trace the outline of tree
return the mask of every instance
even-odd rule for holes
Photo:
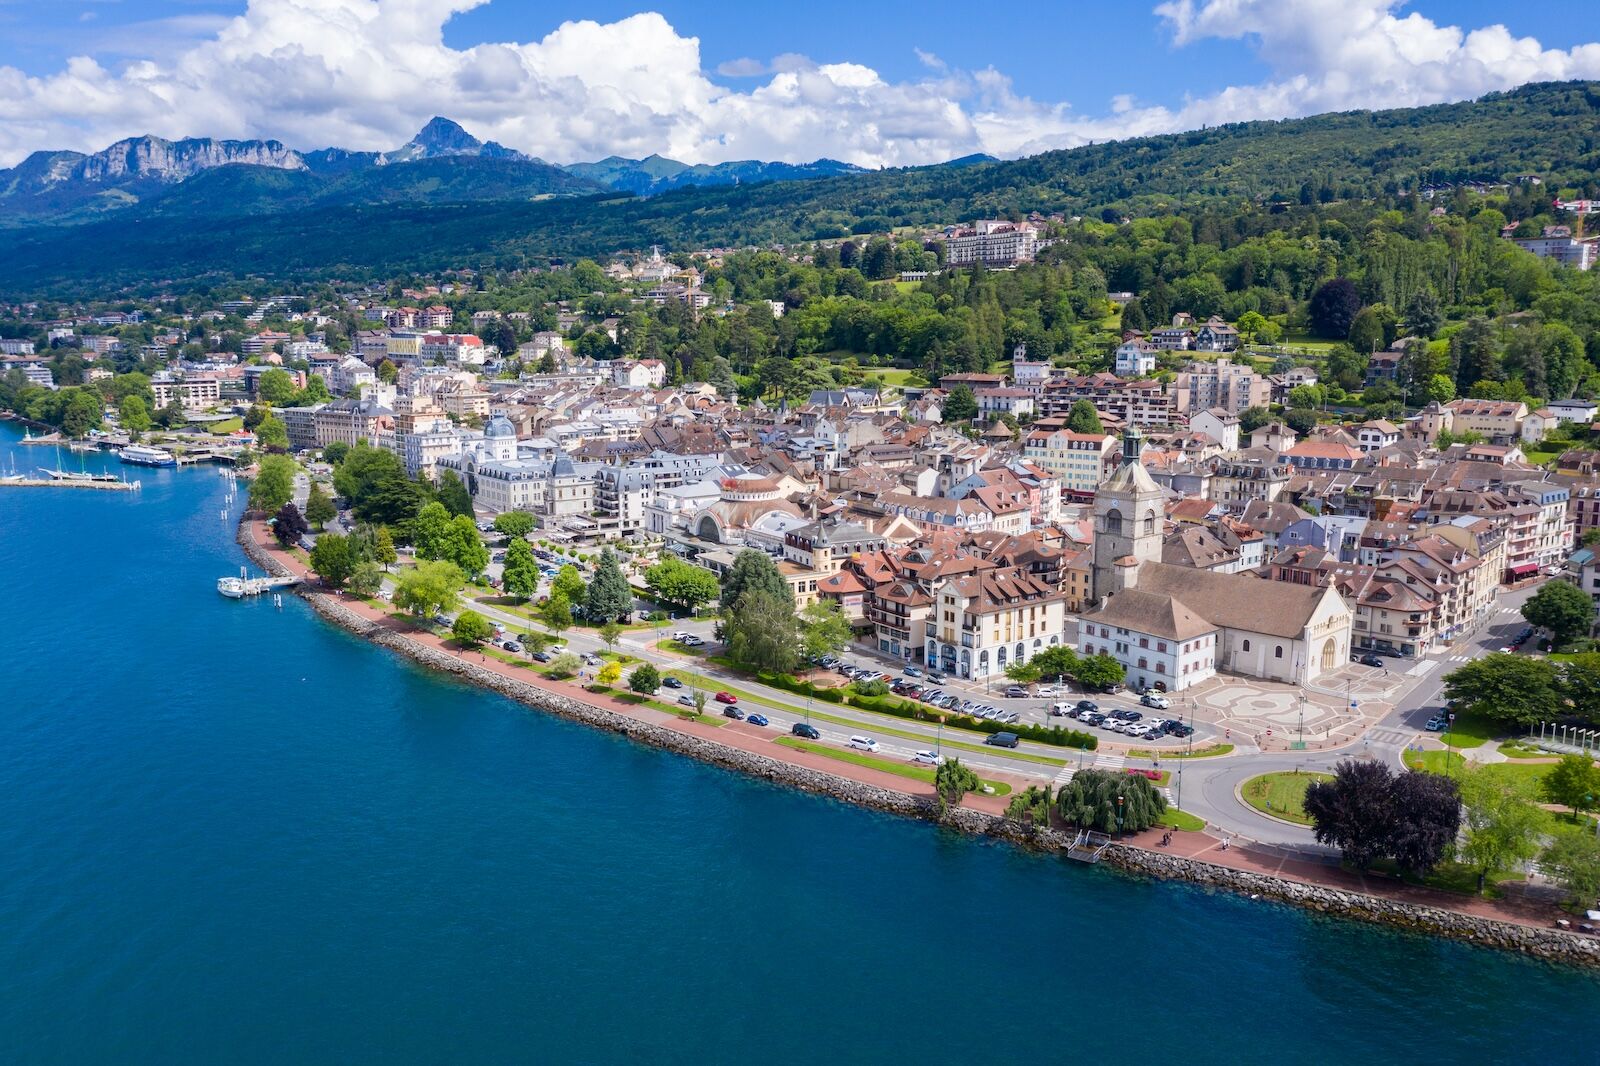
[[[1361,309],[1352,320],[1349,330],[1349,343],[1357,352],[1369,356],[1380,348],[1384,346],[1385,336],[1384,322],[1376,306],[1369,306]]]
[[[1089,689],[1099,689],[1122,682],[1125,675],[1124,666],[1106,653],[1098,653],[1092,656],[1079,659],[1074,676],[1079,683]]]
[[[1551,842],[1540,855],[1540,863],[1545,872],[1569,890],[1576,901],[1588,907],[1600,894],[1600,842],[1587,827],[1558,829]]]
[[[452,548],[453,531],[451,517],[443,504],[433,501],[422,507],[411,524],[411,537],[417,559],[433,560],[446,558]]]
[[[1069,432],[1082,434],[1104,434],[1104,429],[1093,403],[1087,399],[1076,400],[1069,412],[1067,426]]]
[[[1317,414],[1314,410],[1304,409],[1289,409],[1283,416],[1284,423],[1292,430],[1300,436],[1309,435],[1315,428],[1318,422]]]
[[[459,614],[452,625],[452,635],[461,643],[475,646],[488,639],[492,633],[491,625],[485,617],[471,609],[466,609]]]
[[[295,545],[309,530],[309,526],[293,501],[284,503],[278,510],[273,521],[273,533],[281,547],[288,548]]]
[[[1496,382],[1502,379],[1497,338],[1489,321],[1481,316],[1475,316],[1467,321],[1450,339],[1451,361],[1455,368],[1455,381],[1458,392],[1464,392],[1481,382]]]
[[[801,611],[801,637],[802,651],[807,658],[814,659],[839,652],[848,645],[853,634],[850,622],[844,615],[840,604],[831,600],[817,600]]]
[[[281,455],[266,455],[260,459],[255,477],[251,484],[248,500],[252,510],[268,513],[279,511],[292,498],[297,467],[292,459]]]
[[[1256,311],[1251,310],[1238,317],[1235,327],[1243,340],[1247,343],[1253,343],[1257,340],[1258,336],[1269,324],[1266,318]]]
[[[141,433],[151,428],[152,422],[144,397],[137,394],[129,394],[122,397],[118,406],[119,420],[122,428],[133,434]]]
[[[557,590],[552,592],[548,599],[539,607],[538,612],[541,622],[557,637],[572,625],[573,620],[570,601],[561,591]]]
[[[974,395],[970,387],[963,383],[955,386],[948,394],[940,412],[942,422],[948,424],[969,421],[978,415],[978,406]]]
[[[317,482],[312,482],[309,492],[304,513],[306,519],[319,529],[336,516],[337,511],[331,499]]]
[[[1507,774],[1492,766],[1468,766],[1460,773],[1459,785],[1465,816],[1466,833],[1460,849],[1463,860],[1478,868],[1480,893],[1492,871],[1509,869],[1535,856],[1539,850],[1539,837],[1548,824],[1548,815],[1537,803],[1537,787],[1533,779]]]
[[[1456,701],[1468,711],[1499,721],[1525,725],[1554,720],[1561,712],[1563,699],[1555,664],[1547,660],[1506,653],[1494,653],[1464,664],[1445,679],[1445,692],[1450,699]]]
[[[257,393],[260,398],[270,404],[282,406],[287,403],[295,394],[297,390],[293,377],[281,367],[274,367],[263,372],[257,384]]]
[[[1364,378],[1369,359],[1368,355],[1358,352],[1349,344],[1339,344],[1330,349],[1326,357],[1326,367],[1327,375],[1331,382],[1348,391],[1358,389]]]
[[[390,533],[387,527],[379,525],[375,531],[373,546],[373,555],[374,561],[383,566],[385,573],[391,564],[397,561],[398,556]]]
[[[1435,374],[1428,379],[1424,386],[1424,398],[1441,404],[1448,403],[1455,398],[1455,385],[1451,378],[1442,374]]]
[[[598,634],[609,650],[614,651],[623,630],[622,626],[614,621],[608,621],[598,629]]]
[[[505,592],[520,599],[529,599],[537,589],[539,577],[538,566],[530,545],[524,539],[516,539],[508,547],[503,564],[502,583]]]
[[[565,597],[569,604],[583,604],[587,587],[578,569],[573,564],[566,564],[561,567],[552,581],[552,589]]]
[[[1522,605],[1521,613],[1530,624],[1550,630],[1554,647],[1560,649],[1577,636],[1588,632],[1595,619],[1595,607],[1589,596],[1567,581],[1556,580],[1547,582]]]
[[[786,613],[792,617],[795,612],[792,591],[771,557],[759,550],[747,548],[739,552],[732,566],[722,580],[720,601],[723,611],[731,609],[748,590],[764,591],[787,603]]]
[[[1260,406],[1251,406],[1240,414],[1240,430],[1242,434],[1247,436],[1259,428],[1269,423],[1273,418],[1268,408]]]
[[[425,561],[419,563],[414,569],[402,572],[397,579],[392,601],[397,607],[417,615],[440,613],[453,609],[457,603],[457,595],[465,580],[459,569],[452,563],[445,561]]]
[[[475,577],[486,569],[490,560],[489,553],[472,518],[466,515],[458,514],[451,519],[448,542],[444,557],[453,562],[469,577]]]
[[[1014,660],[1005,667],[1004,674],[1009,679],[1023,685],[1030,684],[1041,679],[1041,670],[1033,660]]]
[[[1355,284],[1346,277],[1337,277],[1325,282],[1316,289],[1310,301],[1309,314],[1313,330],[1320,336],[1336,339],[1345,339],[1349,334],[1351,326],[1361,307],[1361,300]]]
[[[620,664],[614,661],[606,663],[599,671],[596,680],[603,685],[613,685],[621,678],[622,668]]]
[[[547,670],[549,676],[556,679],[570,678],[578,674],[582,667],[582,662],[576,654],[569,652],[563,652],[553,658]]]
[[[272,451],[287,451],[290,445],[286,427],[283,422],[269,412],[255,428],[257,443],[264,449]]]
[[[1323,405],[1324,395],[1322,388],[1315,384],[1306,384],[1294,387],[1289,394],[1289,407],[1294,408],[1314,409]]]
[[[534,529],[535,521],[532,515],[522,511],[507,511],[499,514],[494,518],[493,527],[495,531],[514,539],[524,537]]]
[[[1107,833],[1123,831],[1139,832],[1155,824],[1166,810],[1166,801],[1146,777],[1092,769],[1080,771],[1056,792],[1056,813],[1068,824]]]
[[[1339,848],[1347,862],[1362,870],[1368,869],[1374,861],[1387,855],[1393,824],[1391,801],[1392,772],[1386,763],[1343,760],[1337,766],[1333,780],[1313,782],[1305,791],[1303,804],[1318,842]]]
[[[1545,798],[1551,802],[1566,806],[1579,813],[1600,807],[1600,769],[1587,754],[1567,754],[1543,778],[1542,787]]]
[[[472,517],[474,511],[471,496],[457,474],[452,470],[444,470],[439,479],[437,495],[439,501],[451,515]]]
[[[1121,315],[1121,330],[1126,331],[1134,330],[1147,331],[1149,327],[1145,313],[1139,301],[1135,299],[1129,301],[1123,308]]]
[[[958,758],[952,757],[937,766],[935,773],[935,791],[942,807],[958,805],[965,794],[981,787],[981,781],[976,773],[961,764]]]
[[[322,450],[322,457],[330,465],[337,466],[344,461],[350,451],[350,445],[339,440],[328,444]]]
[[[1395,774],[1390,789],[1390,807],[1395,816],[1386,852],[1402,869],[1420,878],[1430,872],[1449,855],[1459,833],[1461,813],[1459,794],[1454,780],[1446,776],[1412,770]]]
[[[696,688],[693,691],[692,697],[695,717],[703,716],[707,702],[707,696],[703,689]]]
[[[644,575],[646,585],[654,597],[665,602],[682,607],[692,613],[705,604],[717,598],[720,590],[716,577],[710,571],[669,555],[659,563],[648,568]]]
[[[398,366],[386,357],[379,364],[375,372],[378,380],[383,384],[396,384],[399,375]]]
[[[738,663],[758,669],[782,673],[793,669],[798,660],[796,621],[792,601],[781,598],[762,588],[752,588],[743,593],[726,620],[724,628],[731,657]]]
[[[586,617],[593,621],[629,620],[632,614],[634,602],[632,589],[622,571],[617,555],[608,547],[603,550],[584,599]]]
[[[356,564],[347,585],[350,592],[367,599],[374,596],[382,589],[383,573],[376,563],[369,560],[362,560]]]
[[[312,569],[316,571],[324,584],[335,589],[343,588],[353,572],[357,561],[352,551],[348,538],[340,534],[324,533],[318,537],[310,553],[309,560]]]
[[[648,696],[653,694],[659,689],[662,680],[659,670],[653,665],[649,663],[644,663],[634,669],[628,680],[628,686],[633,692]]]
[[[1404,328],[1407,333],[1417,337],[1430,338],[1435,336],[1444,323],[1444,315],[1440,307],[1438,299],[1432,289],[1424,287],[1418,289],[1411,297],[1405,309],[1403,320]]]

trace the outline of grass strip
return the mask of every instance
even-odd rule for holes
[[[789,736],[782,736],[775,739],[774,743],[792,749],[811,753],[860,766],[931,784],[935,781],[935,770],[921,765],[890,760],[852,749],[841,749]],[[983,783],[991,789],[994,795],[1004,796],[1010,794],[1012,788],[1004,783],[981,779]]]

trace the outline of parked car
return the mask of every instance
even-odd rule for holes
[[[1076,717],[1074,704],[1067,702],[1058,702],[1051,705],[1048,712],[1048,716],[1053,717]]]
[[[677,704],[693,708],[695,705],[695,700],[692,694],[685,693],[678,696],[676,700]]]
[[[1132,722],[1137,721],[1143,718],[1142,712],[1129,709],[1120,709],[1112,712],[1113,717],[1126,722]]]
[[[986,745],[1010,748],[1018,748],[1020,741],[1017,734],[1009,732],[999,732],[988,736],[985,740]]]
[[[765,727],[769,725],[769,721],[764,714],[756,713],[752,713],[747,716],[745,720],[748,724],[761,727]]]
[[[914,665],[907,665],[902,668],[902,673],[908,677],[916,678],[922,676],[922,671]]]
[[[1379,656],[1371,652],[1361,654],[1357,660],[1359,664],[1370,667],[1381,668],[1385,665],[1384,660]]]
[[[745,720],[745,713],[736,705],[730,705],[724,707],[723,716],[731,719],[740,720]]]
[[[1447,718],[1442,714],[1436,714],[1427,721],[1425,725],[1425,730],[1436,732],[1442,732],[1447,728],[1448,722]]]
[[[1179,738],[1186,738],[1192,736],[1194,732],[1193,728],[1181,722],[1174,720],[1168,720],[1165,724],[1165,729],[1167,734]]]
[[[873,738],[857,735],[849,737],[848,746],[854,749],[870,752],[876,752],[880,750],[879,744]]]
[[[1147,693],[1140,698],[1141,705],[1152,708],[1164,710],[1170,708],[1170,701],[1165,697],[1151,693]]]
[[[737,697],[726,691],[717,691],[713,698],[717,702],[732,705],[737,703]]]
[[[925,671],[925,679],[934,683],[941,683],[948,679],[943,674],[936,670],[929,669]]]
[[[821,739],[821,734],[815,727],[803,722],[796,722],[791,728],[791,734],[797,736],[807,739],[813,740],[817,740]]]
[[[926,750],[919,750],[914,753],[913,757],[913,761],[928,765],[937,765],[941,763],[942,759],[939,755],[932,751]]]
[[[1124,686],[1118,681],[1098,687],[1100,691],[1105,694],[1121,694],[1124,690]]]
[[[548,652],[540,650],[532,653],[532,658],[541,663],[548,663],[553,660],[553,656]]]
[[[502,647],[506,652],[519,653],[523,651],[523,646],[517,641],[508,639],[502,642]]]
[[[1006,698],[1029,698],[1031,694],[1026,687],[1019,685],[1010,685],[1005,691]]]
[[[668,676],[662,679],[662,685],[667,688],[678,689],[684,687],[682,681],[676,677]]]
[[[1038,685],[1033,694],[1038,697],[1045,698],[1052,698],[1060,694],[1065,694],[1058,691],[1054,685]]]

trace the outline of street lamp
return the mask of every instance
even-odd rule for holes
[[[1118,838],[1122,835],[1124,823],[1124,797],[1120,792],[1117,796],[1117,807],[1116,811],[1117,831]]]
[[[1447,758],[1446,767],[1448,775],[1453,775],[1453,726],[1456,716],[1454,712],[1448,713],[1448,725],[1445,737],[1447,744]]]

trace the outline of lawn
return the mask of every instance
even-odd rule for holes
[[[1158,819],[1157,824],[1163,827],[1184,831],[1200,831],[1204,829],[1206,824],[1204,820],[1187,812],[1169,806],[1163,815]]]
[[[1158,752],[1153,749],[1133,749],[1128,752],[1129,757],[1152,759],[1157,757],[1169,759],[1200,758],[1216,757],[1233,753],[1234,747],[1231,743],[1221,743],[1198,748],[1190,752],[1182,750],[1162,750]]]
[[[886,385],[901,387],[908,385],[912,376],[916,372],[910,369],[884,368],[875,368],[862,371],[868,380],[876,379]]]
[[[1446,751],[1433,750],[1422,752],[1408,751],[1403,758],[1407,766],[1436,773],[1450,773],[1459,772],[1465,764],[1465,757],[1459,752],[1453,753]],[[1486,764],[1491,773],[1530,778],[1537,781],[1547,775],[1556,763],[1516,762]]]
[[[898,776],[923,782],[932,785],[935,779],[935,770],[922,764],[902,762],[873,755],[853,749],[840,749],[793,737],[784,736],[774,740],[778,745],[893,774]],[[1007,795],[1012,791],[1009,785],[998,782],[983,780],[996,796]]]
[[[1510,759],[1546,759],[1553,760],[1557,758],[1555,754],[1537,748],[1516,740],[1509,740],[1501,743],[1498,748],[1499,753]]]
[[[1241,796],[1249,806],[1266,814],[1303,825],[1311,825],[1311,819],[1306,815],[1303,805],[1306,790],[1314,782],[1332,780],[1332,775],[1317,773],[1299,773],[1290,771],[1264,774],[1247,780],[1241,788]]]
[[[242,418],[235,417],[207,424],[205,428],[208,433],[219,436],[239,431],[244,428]]]
[[[1481,715],[1470,712],[1459,712],[1449,730],[1439,735],[1442,742],[1446,743],[1447,747],[1464,748],[1476,748],[1505,734],[1504,727]]]

